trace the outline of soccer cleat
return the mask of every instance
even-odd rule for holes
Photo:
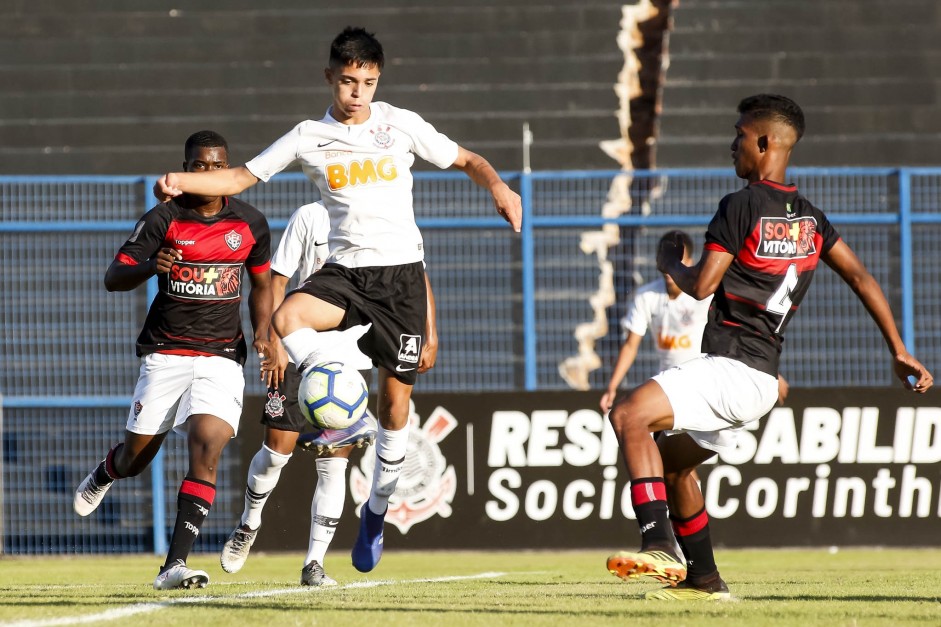
[[[720,576],[714,582],[695,584],[687,580],[680,582],[674,587],[668,587],[646,593],[644,599],[649,600],[674,601],[724,601],[731,600],[731,595],[727,586]]]
[[[86,516],[95,511],[103,499],[106,493],[113,484],[113,481],[103,485],[99,485],[95,479],[96,467],[81,483],[76,491],[73,502],[73,508],[75,512],[81,516]]]
[[[298,439],[297,445],[304,450],[318,454],[335,451],[348,446],[353,446],[361,448],[369,446],[375,441],[377,432],[377,423],[370,415],[364,414],[362,418],[348,428],[339,430],[329,429],[323,429],[313,433],[301,435]]]
[[[248,556],[257,535],[258,529],[252,530],[240,525],[234,529],[224,544],[220,557],[220,563],[223,570],[229,573],[236,573],[242,568]]]
[[[329,587],[336,586],[337,582],[333,579],[325,574],[324,570],[318,561],[313,560],[302,568],[300,586],[323,587]]]
[[[361,520],[359,533],[351,553],[353,567],[360,572],[369,572],[373,570],[381,559],[383,548],[383,529],[385,513],[381,514],[374,514],[369,507],[367,499],[361,509]]]
[[[167,590],[180,589],[203,588],[208,584],[209,578],[206,572],[197,570],[189,569],[182,560],[178,560],[175,564],[169,568],[160,572],[154,582],[153,586],[155,590]]]
[[[674,555],[670,552],[659,550],[647,550],[649,551],[631,552],[623,551],[610,556],[607,561],[607,567],[610,573],[624,579],[637,579],[643,577],[650,577],[671,586],[675,586],[686,578],[686,566]]]

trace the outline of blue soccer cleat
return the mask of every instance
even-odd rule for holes
[[[349,427],[342,429],[323,429],[312,433],[300,435],[296,445],[303,450],[320,454],[331,452],[350,446],[361,448],[370,446],[375,440],[377,433],[377,424],[375,419],[368,414],[364,414],[359,420]]]
[[[383,529],[385,512],[381,514],[376,514],[371,511],[366,500],[361,509],[361,520],[359,534],[351,552],[353,566],[360,572],[369,572],[373,570],[381,559],[383,548]]]

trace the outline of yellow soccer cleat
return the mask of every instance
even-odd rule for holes
[[[650,577],[671,586],[675,586],[686,578],[686,566],[675,556],[669,552],[656,550],[632,552],[623,551],[610,556],[607,561],[607,567],[610,573],[624,579],[638,579],[642,577]]]
[[[715,582],[708,584],[701,584],[697,586],[686,581],[681,582],[674,587],[668,587],[646,593],[644,597],[647,600],[672,601],[726,601],[731,600],[731,595],[727,586],[720,577]]]

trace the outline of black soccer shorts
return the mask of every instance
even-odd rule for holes
[[[306,279],[295,291],[306,293],[344,309],[346,313],[340,326],[341,330],[357,325],[371,323],[372,327],[359,341],[359,348],[378,366],[386,369],[402,382],[413,386],[416,380],[418,364],[423,344],[427,312],[427,296],[423,263],[417,262],[407,265],[352,268],[330,263]]]

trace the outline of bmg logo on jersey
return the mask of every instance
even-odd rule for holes
[[[400,334],[400,347],[398,355],[399,361],[410,363],[418,363],[419,359],[421,343],[421,335],[414,335]]]
[[[373,184],[382,181],[391,181],[397,178],[397,170],[392,156],[387,156],[375,161],[371,159],[365,159],[361,161],[351,161],[348,165],[344,163],[326,164],[326,177],[330,189],[334,191],[350,186]]]
[[[803,258],[816,254],[815,238],[816,230],[816,220],[812,217],[799,217],[791,219],[776,217],[762,217],[760,228],[760,239],[756,256],[763,258]]]
[[[205,300],[231,300],[240,298],[241,270],[241,264],[212,264],[178,263],[173,265],[168,277],[168,294],[175,297],[188,299]]]

